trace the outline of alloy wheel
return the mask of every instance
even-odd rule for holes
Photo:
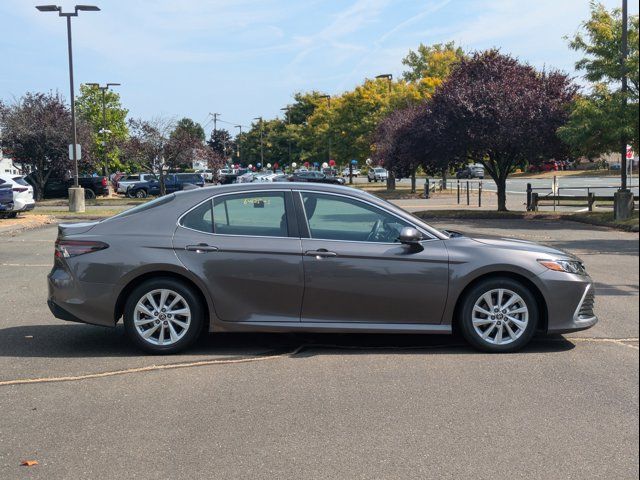
[[[525,301],[520,295],[508,289],[493,289],[483,294],[476,300],[472,312],[472,324],[475,331],[482,341],[494,345],[506,345],[515,341],[523,335],[529,322],[529,310]]]
[[[156,289],[145,294],[137,303],[134,310],[133,322],[136,330],[141,339],[153,345],[168,346],[174,344],[184,337],[190,327],[192,315],[191,310],[186,300],[178,293],[169,289]]]

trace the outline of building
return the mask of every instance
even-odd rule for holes
[[[0,152],[0,174],[18,175],[22,175],[22,169],[20,165],[14,165],[13,160],[8,157],[3,156],[1,149]]]

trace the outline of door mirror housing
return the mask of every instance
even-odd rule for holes
[[[398,238],[398,241],[403,244],[410,245],[417,245],[423,240],[423,236],[421,232],[414,228],[410,227],[403,227]]]

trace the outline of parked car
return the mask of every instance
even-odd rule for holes
[[[534,173],[539,173],[552,171],[556,171],[560,170],[558,162],[552,161],[548,161],[541,164],[530,165],[529,172]]]
[[[10,213],[13,211],[13,191],[10,185],[6,183],[2,183],[4,184],[0,184],[0,216],[4,217],[7,216],[14,216]]]
[[[126,193],[129,187],[134,184],[139,182],[143,182],[153,180],[156,178],[156,175],[151,173],[143,173],[137,174],[128,175],[120,179],[119,179],[116,192],[121,193]]]
[[[35,202],[33,194],[34,190],[32,186],[25,181],[24,177],[14,175],[0,174],[0,185],[8,185],[11,189],[13,193],[13,207],[10,216],[15,216],[18,212],[32,210],[35,206]]]
[[[472,165],[468,165],[463,169],[456,171],[456,179],[472,179],[476,178],[480,179],[484,179],[485,175],[485,170],[483,165],[479,164]]]
[[[381,167],[375,167],[371,168],[370,167],[367,175],[369,183],[370,182],[386,181],[388,177],[388,173],[387,170]]]
[[[85,190],[85,198],[92,198],[108,194],[108,181],[107,177],[101,176],[78,176],[78,184]],[[68,189],[73,186],[74,182],[73,178],[66,179],[58,176],[50,176],[42,193],[42,198],[64,198],[68,197]],[[38,187],[35,181],[35,175],[32,173],[23,178],[34,188],[35,193]]]
[[[214,171],[210,169],[206,169],[199,172],[203,177],[204,181],[212,184],[215,178],[215,173]]]
[[[166,193],[170,193],[184,189],[186,185],[192,185],[198,187],[202,187],[206,184],[201,174],[195,173],[176,173],[172,174],[167,174],[165,178],[165,185]],[[145,181],[133,183],[127,187],[126,196],[133,198],[145,198],[149,195],[160,195],[160,181],[156,176]]]
[[[349,167],[345,167],[342,171],[341,174],[343,177],[347,177],[350,175],[350,171]],[[354,177],[358,177],[361,173],[360,169],[359,169],[355,167],[352,170],[352,176]]]
[[[113,327],[122,317],[127,335],[138,346],[153,353],[174,353],[193,343],[203,328],[209,331],[268,331],[443,333],[459,330],[472,346],[490,352],[512,352],[525,346],[536,333],[565,333],[589,328],[596,324],[593,283],[580,259],[568,253],[532,242],[489,237],[469,237],[452,231],[440,231],[398,207],[363,191],[340,186],[305,183],[254,183],[196,189],[167,195],[99,222],[59,225],[53,267],[48,276],[48,307],[57,318]]]
[[[317,171],[302,171],[295,173],[289,177],[289,181],[300,182],[308,182],[317,183],[336,184],[341,185],[345,183],[345,180],[342,178],[326,175],[324,173]]]

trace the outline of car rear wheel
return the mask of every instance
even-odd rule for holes
[[[150,353],[159,354],[170,354],[179,352],[193,343],[198,336],[202,328],[204,315],[202,306],[198,297],[191,289],[178,280],[167,278],[160,278],[147,281],[135,288],[126,301],[124,312],[124,324],[127,334],[136,346]]]
[[[143,199],[147,197],[147,193],[145,190],[141,189],[135,192],[135,197],[139,199]]]
[[[476,285],[466,294],[459,312],[458,322],[463,335],[468,342],[477,349],[489,352],[511,352],[516,351],[527,345],[535,333],[539,317],[538,307],[535,298],[528,288],[519,282],[509,278],[494,278],[482,281]]]
[[[96,198],[96,196],[95,192],[91,189],[87,189],[89,188],[85,189],[84,190],[85,199],[91,200]]]

